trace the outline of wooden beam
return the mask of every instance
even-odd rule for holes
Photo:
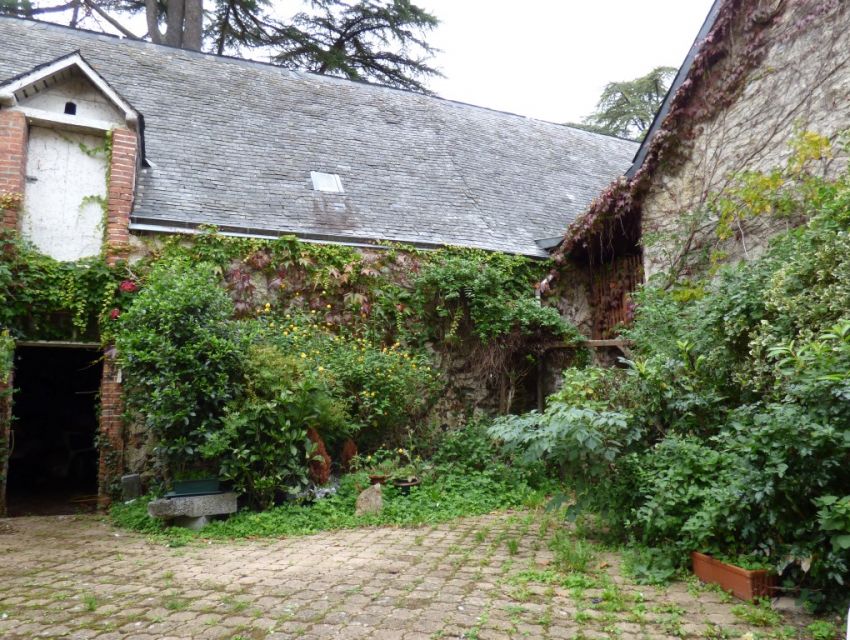
[[[590,348],[605,348],[610,347],[622,349],[627,349],[634,345],[634,341],[620,338],[614,339],[589,339],[579,344],[568,344],[561,342],[552,342],[543,345],[543,351],[575,349],[582,346]]]
[[[21,340],[16,342],[16,347],[38,347],[61,348],[94,349],[101,349],[102,345],[97,342],[83,342],[61,341],[53,341],[39,340],[33,341]]]

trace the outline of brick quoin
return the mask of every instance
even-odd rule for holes
[[[128,257],[130,245],[129,238],[130,215],[133,205],[138,156],[138,138],[135,132],[125,128],[117,128],[112,131],[112,143],[107,200],[107,215],[105,235],[105,254],[107,262],[111,266]],[[119,378],[120,372],[114,360],[114,351],[110,348],[105,355],[100,393],[99,458],[99,501],[102,506],[106,506],[115,490],[116,483],[123,471],[124,436],[122,387]]]
[[[107,198],[107,215],[105,235],[105,254],[107,263],[112,266],[128,257],[129,251],[129,223],[134,197],[138,152],[138,139],[136,133],[126,128],[117,128],[112,131],[112,145]],[[122,417],[123,411],[122,391],[119,376],[120,372],[114,360],[114,350],[108,349],[104,357],[104,366],[100,391],[99,460],[99,502],[102,507],[108,505],[118,479],[123,472],[124,428]]]
[[[114,360],[114,352],[108,350],[104,357],[104,364],[100,392],[101,405],[100,410],[99,439],[99,468],[98,472],[99,502],[101,506],[108,506],[113,490],[113,485],[123,472],[124,431],[122,418],[123,408],[122,391],[119,379],[119,370]]]
[[[16,111],[0,110],[0,196],[6,194],[23,194],[25,187],[25,177],[27,157],[28,127],[24,114]],[[7,228],[17,228],[18,222],[18,212],[16,208],[0,210],[0,224]]]
[[[129,252],[129,223],[133,202],[137,167],[138,145],[136,133],[126,128],[115,128],[112,133],[112,151],[107,199],[108,203],[105,241],[107,263],[113,265],[119,261],[126,258]]]

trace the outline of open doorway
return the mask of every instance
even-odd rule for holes
[[[99,349],[75,346],[18,346],[15,353],[13,415],[7,483],[7,507],[9,516],[66,514],[94,509],[97,503],[98,465],[96,438],[98,427],[98,394],[101,382],[102,364]]]

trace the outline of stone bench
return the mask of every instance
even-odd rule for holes
[[[172,524],[198,530],[207,524],[211,516],[235,513],[237,509],[237,494],[232,491],[212,494],[189,496],[179,496],[154,500],[148,504],[148,512],[151,517],[162,519]]]

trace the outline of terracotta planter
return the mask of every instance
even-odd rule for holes
[[[380,484],[385,485],[388,479],[388,475],[382,474],[370,474],[369,477],[371,484]]]
[[[770,597],[775,586],[776,576],[766,570],[748,570],[716,560],[710,556],[697,552],[692,552],[693,573],[703,582],[715,584],[739,598],[746,600],[752,600],[759,597]]]

